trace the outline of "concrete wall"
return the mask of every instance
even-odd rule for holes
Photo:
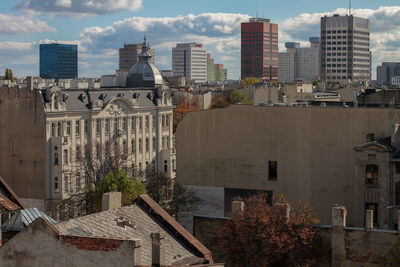
[[[392,109],[292,107],[267,107],[244,105],[232,105],[228,108],[218,109],[190,113],[180,122],[176,136],[177,160],[177,181],[184,185],[232,188],[256,190],[272,190],[274,197],[284,193],[289,200],[310,202],[322,224],[328,224],[331,218],[330,207],[338,203],[346,206],[349,211],[348,226],[356,225],[356,216],[362,216],[354,210],[357,200],[360,196],[356,195],[355,146],[365,143],[367,134],[374,133],[377,138],[391,136],[392,124],[400,121],[400,110]],[[268,180],[268,161],[278,161],[277,181]]]
[[[0,248],[0,265],[5,267],[18,266],[39,266],[43,267],[48,266],[91,266],[95,267],[100,266],[135,266],[141,263],[137,261],[140,255],[136,240],[116,240],[96,238],[89,238],[69,236],[59,236],[42,222],[38,223],[36,222],[31,226],[18,234]]]
[[[0,174],[20,198],[45,199],[45,130],[45,122],[43,106],[41,97],[36,90],[32,91],[27,89],[0,88]]]

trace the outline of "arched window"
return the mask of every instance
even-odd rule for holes
[[[54,192],[57,193],[59,192],[59,190],[58,177],[54,177]]]
[[[58,109],[58,98],[56,95],[54,98],[54,108],[57,109]]]
[[[54,165],[58,165],[59,164],[59,160],[58,153],[54,153]]]

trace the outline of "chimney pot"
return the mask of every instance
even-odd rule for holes
[[[347,211],[345,207],[339,205],[332,208],[332,226],[335,227],[345,227],[346,225],[346,219]]]
[[[156,233],[151,233],[152,247],[152,267],[157,267],[166,265],[165,264],[165,256],[164,245],[162,244],[162,240],[165,239],[165,232],[154,232]]]
[[[371,231],[373,228],[373,210],[366,210],[366,223],[365,227],[367,231]]]

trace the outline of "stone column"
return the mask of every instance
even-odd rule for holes
[[[332,257],[332,266],[344,266],[346,258],[345,241],[345,237],[344,228],[346,225],[346,219],[347,211],[345,207],[339,205],[332,208],[332,230],[331,235]]]
[[[161,240],[165,239],[165,232],[157,232],[155,233],[151,233],[152,247],[152,267],[156,267],[165,266],[165,250]]]

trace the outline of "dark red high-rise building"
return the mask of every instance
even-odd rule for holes
[[[241,79],[249,78],[250,77],[261,78],[268,81],[278,81],[279,50],[278,47],[278,24],[270,23],[270,19],[258,18],[251,18],[249,22],[245,22],[241,23]]]

